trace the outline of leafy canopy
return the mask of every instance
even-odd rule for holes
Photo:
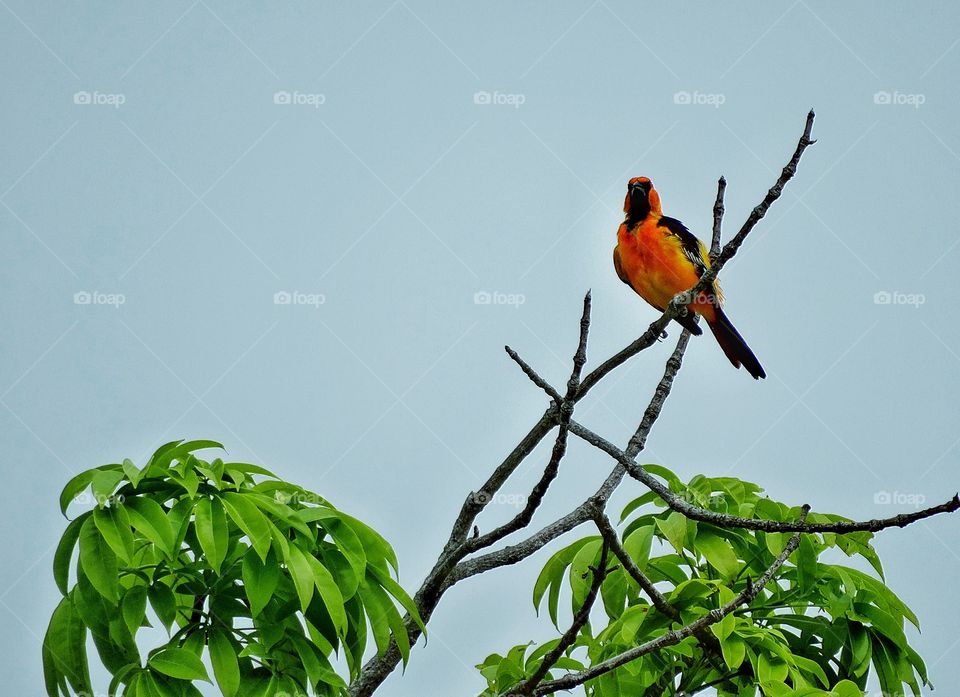
[[[193,681],[215,681],[225,697],[288,694],[340,695],[347,682],[333,667],[330,657],[342,650],[349,679],[358,673],[370,632],[380,653],[395,639],[405,663],[410,649],[400,610],[419,620],[414,603],[394,579],[398,563],[390,545],[370,527],[341,511],[321,497],[252,464],[199,459],[197,450],[223,447],[214,441],[177,441],[160,447],[141,470],[130,459],[84,471],[68,482],[59,498],[62,512],[80,495],[97,505],[69,522],[54,556],[54,577],[63,597],[52,617],[41,649],[48,697],[92,694],[86,646],[89,631],[101,661],[112,676],[109,697],[191,697],[200,694]],[[148,609],[167,633],[167,641],[142,656],[136,640],[139,629],[150,626]],[[213,671],[212,680],[202,659],[205,654]]]
[[[902,696],[906,684],[916,696],[927,679],[924,663],[904,636],[905,619],[920,629],[916,615],[883,583],[883,571],[868,531],[846,534],[803,534],[798,549],[754,601],[709,627],[709,637],[693,636],[660,651],[650,653],[586,683],[589,697],[673,693],[675,684],[684,695],[711,684],[721,697],[815,697],[861,697],[872,666],[885,696]],[[674,621],[654,608],[632,577],[621,566],[608,575],[601,587],[602,620],[584,626],[573,645],[550,671],[547,680],[594,665],[689,623],[732,600],[753,579],[759,578],[785,548],[791,534],[725,528],[690,520],[666,507],[661,498],[651,491],[627,504],[621,515],[623,548],[681,615]],[[646,465],[646,469],[664,480],[675,493],[708,510],[765,520],[796,521],[802,510],[764,497],[759,486],[730,477],[708,478],[697,475],[686,484],[664,466]],[[558,630],[561,592],[568,592],[574,613],[584,604],[603,543],[598,535],[574,541],[549,558],[536,583],[532,599],[537,610],[544,604]],[[518,644],[503,655],[493,654],[477,667],[489,684],[482,697],[503,694],[536,671],[545,657],[560,642],[558,638],[536,646]],[[820,558],[831,548],[867,560],[877,576],[844,565],[827,563]],[[809,513],[807,523],[825,523],[848,520],[835,514]]]

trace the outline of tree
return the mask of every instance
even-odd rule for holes
[[[325,500],[254,465],[199,460],[196,450],[220,445],[209,441],[167,444],[140,470],[130,460],[89,470],[70,481],[61,496],[61,509],[88,487],[97,506],[69,523],[55,557],[54,573],[64,598],[53,614],[43,649],[48,695],[90,692],[84,639],[89,629],[103,663],[114,676],[109,692],[127,695],[196,695],[193,680],[209,679],[201,657],[206,655],[224,695],[319,694],[372,695],[401,661],[405,663],[445,593],[461,581],[525,559],[580,525],[591,524],[597,532],[567,545],[548,560],[534,587],[534,605],[545,605],[560,632],[560,596],[569,587],[572,617],[558,637],[533,649],[524,644],[488,657],[478,667],[489,685],[483,695],[546,695],[583,685],[588,695],[680,695],[714,688],[722,695],[861,695],[871,669],[888,695],[928,683],[924,665],[904,636],[904,623],[919,620],[883,582],[883,569],[870,541],[881,530],[960,509],[958,496],[938,506],[880,520],[858,521],[767,499],[759,486],[733,478],[697,476],[684,483],[667,468],[637,462],[680,369],[690,333],[683,331],[634,435],[623,450],[574,419],[575,406],[607,375],[660,339],[667,325],[712,282],[791,180],[811,139],[814,115],[811,110],[794,153],[772,187],[728,243],[720,248],[725,181],[720,178],[715,206],[710,269],[690,291],[679,294],[638,339],[585,375],[592,299],[585,297],[573,367],[563,395],[507,346],[506,352],[550,401],[543,415],[477,491],[468,493],[436,563],[411,600],[389,574],[397,559],[384,539]],[[607,454],[616,463],[600,488],[567,514],[513,544],[499,545],[509,536],[527,529],[560,469],[571,434]],[[517,468],[554,429],[552,453],[522,510],[508,522],[481,534],[477,518]],[[172,635],[142,661],[134,637],[145,622],[147,604]],[[618,532],[606,510],[611,495],[628,477],[647,489],[622,511],[623,532]],[[879,577],[820,559],[831,548],[867,560]],[[346,676],[339,675],[328,659],[336,649],[344,650]],[[377,650],[363,663],[369,626]],[[76,584],[69,588],[69,571],[77,545]]]
[[[87,490],[97,505],[70,522],[54,555],[54,575],[63,598],[53,614],[42,648],[47,694],[93,694],[85,650],[88,629],[103,663],[113,676],[108,692],[134,696],[200,695],[192,681],[210,679],[201,658],[205,651],[224,696],[268,694],[340,695],[348,684],[331,666],[330,655],[342,649],[350,678],[360,671],[369,632],[382,652],[392,635],[405,662],[409,651],[398,605],[418,617],[411,599],[391,576],[398,563],[391,546],[374,530],[306,489],[283,481],[257,464],[200,460],[196,451],[222,445],[212,441],[177,442],[160,447],[141,470],[130,459],[84,471],[68,482],[60,497],[61,511]],[[137,643],[137,632],[148,624],[147,606],[171,636],[142,659]],[[76,583],[68,585],[72,565]]]

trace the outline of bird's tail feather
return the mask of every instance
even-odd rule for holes
[[[708,323],[722,350],[734,366],[738,368],[742,365],[755,379],[765,378],[766,374],[753,352],[725,314],[720,308],[716,308],[715,321]]]

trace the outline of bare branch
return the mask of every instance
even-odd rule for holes
[[[790,555],[799,545],[800,532],[791,537],[783,551],[759,579],[727,603],[679,629],[670,631],[656,638],[579,672],[570,674],[561,678],[540,684],[532,695],[540,697],[562,690],[568,690],[632,661],[639,657],[678,643],[684,639],[720,621],[739,607],[752,601],[779,570]],[[803,525],[809,508],[805,506],[796,525]]]
[[[606,544],[620,561],[626,571],[647,594],[650,598],[653,605],[663,614],[675,620],[679,620],[680,614],[678,610],[672,606],[637,565],[622,546],[616,531],[606,515],[601,513],[595,517],[596,524]]]
[[[938,514],[960,510],[960,496],[956,495],[948,501],[937,506],[909,513],[900,514],[889,518],[864,521],[840,521],[825,523],[805,523],[746,518],[712,511],[691,504],[676,495],[664,484],[627,454],[605,439],[575,421],[570,422],[570,432],[607,453],[626,469],[630,475],[658,494],[669,507],[690,519],[710,523],[721,527],[757,530],[767,532],[793,532],[816,533],[822,532],[847,533],[866,531],[873,532],[892,527],[901,527]]]
[[[628,470],[619,462],[597,491],[574,510],[520,542],[481,556],[462,561],[451,574],[443,590],[468,577],[502,566],[515,564],[530,556],[554,539],[594,518],[598,511],[602,512],[610,496],[620,483]],[[643,449],[647,436],[655,423],[672,388],[673,381],[682,364],[682,360],[689,338],[688,332],[684,331],[678,340],[677,345],[666,365],[664,373],[655,390],[637,430],[631,438],[628,447],[635,455]]]
[[[504,347],[510,358],[516,362],[524,373],[532,382],[543,390],[549,396],[559,404],[563,399],[560,394],[527,363],[508,345]]]
[[[551,457],[541,477],[528,496],[523,510],[506,523],[483,535],[469,539],[465,544],[465,552],[468,554],[490,546],[510,534],[527,526],[543,499],[550,485],[557,476],[559,469],[559,465],[566,452],[569,430],[567,425],[561,425],[551,453]]]
[[[722,221],[725,209],[724,206],[724,199],[726,184],[725,178],[721,176],[718,181],[718,188],[717,195],[713,210],[713,221],[712,240],[710,250],[711,263],[715,260],[720,251]]]
[[[734,256],[748,234],[766,214],[770,207],[782,194],[783,189],[796,173],[799,162],[806,149],[817,141],[811,139],[811,135],[815,117],[814,112],[811,108],[807,116],[804,131],[798,142],[795,152],[783,169],[775,184],[769,189],[762,202],[754,208],[735,236],[727,243],[711,268],[714,272],[713,279],[726,263]],[[704,275],[709,277],[709,272]]]
[[[660,414],[664,404],[671,391],[674,379],[682,364],[682,360],[690,338],[690,333],[685,329],[681,334],[674,351],[666,362],[664,374],[658,384],[636,431],[629,441],[626,452],[634,457],[644,449],[647,437]],[[698,321],[694,315],[694,322]]]

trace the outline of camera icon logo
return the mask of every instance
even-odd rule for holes
[[[487,305],[491,304],[492,300],[492,294],[487,291],[479,291],[474,294],[473,298],[474,300],[474,304],[479,305]]]
[[[87,291],[80,291],[73,294],[73,300],[74,304],[79,305],[87,305],[91,304],[92,300],[92,294]]]
[[[691,104],[692,100],[692,96],[690,92],[686,91],[679,91],[673,94],[673,99],[674,103],[680,105],[687,105]]]
[[[281,105],[287,105],[291,104],[292,94],[288,91],[282,90],[274,93],[273,96],[273,100],[274,104]]]
[[[290,293],[286,291],[277,291],[273,297],[273,301],[275,305],[287,305],[291,304],[292,297]]]
[[[882,90],[875,93],[873,97],[874,103],[880,105],[888,105],[892,103],[892,94],[887,91]]]
[[[86,105],[91,104],[92,96],[90,92],[84,91],[79,91],[73,94],[73,100],[74,104],[81,105]]]
[[[478,91],[474,93],[473,98],[474,104],[481,105],[487,105],[491,104],[492,100],[492,96],[490,92],[484,91]]]
[[[874,304],[881,305],[887,305],[891,304],[892,300],[892,294],[888,291],[878,291],[873,297]]]

